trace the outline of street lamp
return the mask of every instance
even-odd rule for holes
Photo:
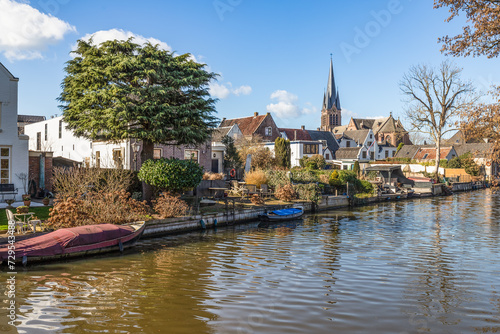
[[[132,145],[132,147],[134,154],[135,171],[137,171],[138,170],[137,165],[137,155],[139,151],[140,147],[140,144],[138,142],[134,142]]]

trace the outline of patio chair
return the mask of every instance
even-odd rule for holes
[[[244,195],[246,196],[250,196],[254,194],[258,194],[256,185],[250,184],[245,184],[244,187]]]
[[[15,217],[11,210],[7,209],[5,209],[8,221],[8,224],[14,224],[15,228],[17,231],[17,233],[26,233],[27,228],[29,228],[29,227],[25,222],[21,220],[15,219]]]
[[[42,221],[39,219],[31,219],[28,221],[28,225],[29,227],[33,226],[33,232],[36,233],[36,231],[37,225],[40,229],[41,232],[42,230],[43,232],[44,228]]]
[[[264,197],[270,197],[272,195],[272,191],[269,188],[267,184],[262,184],[260,190],[261,195]]]

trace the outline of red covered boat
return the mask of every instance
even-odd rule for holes
[[[0,245],[0,263],[6,263],[12,261],[25,263],[29,262],[48,261],[64,258],[77,257],[115,251],[121,251],[134,245],[136,241],[140,238],[146,226],[145,222],[139,222],[125,225],[102,224],[60,229],[40,236],[27,239],[14,243],[15,249],[15,258],[12,258],[12,251],[9,258],[9,244],[4,245]]]

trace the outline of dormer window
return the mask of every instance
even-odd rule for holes
[[[423,159],[426,159],[428,157],[428,153],[425,153],[423,157]]]

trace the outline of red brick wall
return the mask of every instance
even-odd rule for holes
[[[279,130],[270,114],[268,114],[264,119],[253,135],[258,135],[262,137],[264,141],[268,142],[269,141],[274,142],[276,138],[280,137],[280,135]],[[266,136],[265,133],[265,128],[267,127],[271,127],[272,129],[272,135],[270,136]]]

